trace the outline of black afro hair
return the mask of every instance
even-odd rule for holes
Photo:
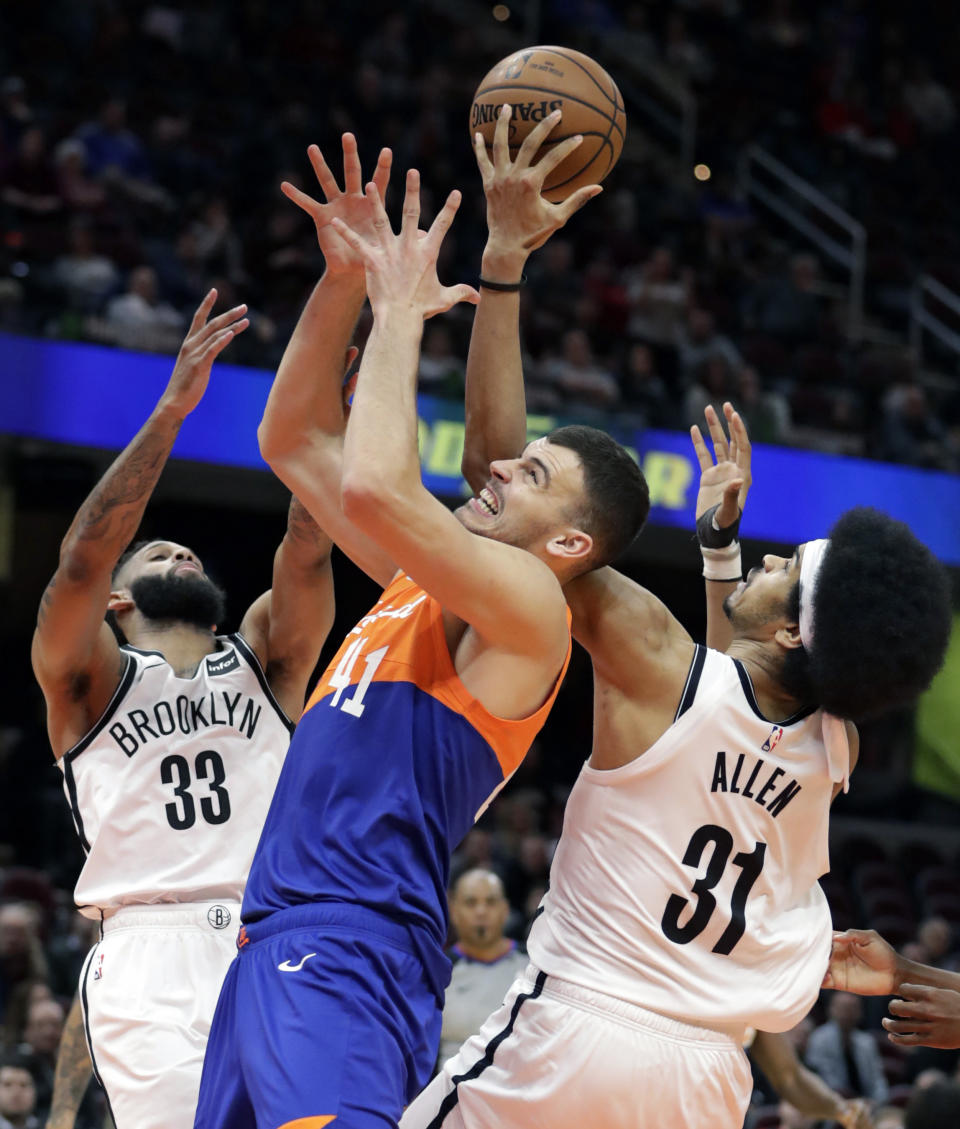
[[[951,602],[946,570],[904,524],[873,508],[857,507],[838,518],[829,535],[830,542],[818,578],[813,627],[814,641],[809,657],[808,675],[818,704],[833,714],[857,720],[911,703],[927,687],[942,664],[951,628]]]

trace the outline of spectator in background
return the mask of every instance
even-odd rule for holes
[[[883,414],[877,456],[888,461],[947,471],[956,469],[957,457],[945,428],[931,410],[925,389],[919,384],[903,386],[897,395],[888,397]]]
[[[447,954],[454,963],[444,1005],[439,1058],[440,1063],[452,1056],[466,1039],[480,1028],[489,1015],[500,1005],[514,979],[527,966],[528,958],[517,942],[503,935],[509,909],[500,878],[490,870],[474,869],[466,872],[453,884],[450,894],[451,922],[458,938]]]
[[[34,123],[35,115],[28,102],[24,80],[16,75],[8,75],[0,85],[0,160],[5,150],[9,153],[15,150],[24,131]]]
[[[39,980],[27,980],[18,984],[11,994],[5,1017],[6,1022],[3,1032],[3,1046],[9,1048],[18,1046],[25,1038],[25,1031],[31,1010],[36,1003],[54,1000],[53,992],[46,982]]]
[[[184,320],[181,314],[160,298],[156,272],[149,266],[141,265],[130,272],[126,291],[109,302],[105,314],[105,333],[112,342],[126,348],[176,352],[183,336]]]
[[[101,105],[96,119],[90,120],[78,129],[75,136],[83,144],[86,154],[88,170],[96,177],[112,179],[118,177],[124,180],[146,180],[149,175],[142,142],[127,126],[127,107],[124,98],[112,97],[105,100]]]
[[[819,270],[817,259],[813,255],[799,254],[791,259],[789,273],[785,276],[768,275],[756,282],[747,297],[744,312],[744,322],[749,328],[781,338],[792,343],[804,343],[816,337],[820,314],[819,301],[815,293]]]
[[[947,133],[953,126],[956,120],[956,107],[952,96],[947,88],[932,76],[928,62],[916,58],[909,69],[908,77],[904,87],[904,102],[925,133],[934,135]]]
[[[21,134],[13,160],[5,168],[0,198],[9,214],[11,226],[18,232],[23,251],[45,259],[52,258],[61,239],[59,215],[63,206],[44,131],[36,126],[30,126]]]
[[[37,914],[32,908],[24,903],[11,903],[0,907],[0,1007],[5,1028],[7,1012],[13,993],[18,984],[33,982],[44,982],[48,980],[47,967],[39,937]]]
[[[960,1085],[956,1082],[942,1082],[917,1090],[912,1094],[905,1111],[904,1129],[948,1129],[960,1124]]]
[[[692,379],[700,366],[715,355],[722,356],[731,370],[739,369],[743,362],[740,352],[728,337],[716,331],[714,316],[709,310],[694,306],[688,312],[686,322],[679,331],[678,350],[681,375],[686,382]]]
[[[462,400],[464,389],[465,370],[463,362],[456,354],[448,327],[442,321],[432,320],[425,328],[418,373],[418,386],[422,392]]]
[[[588,335],[581,329],[569,329],[561,338],[561,356],[544,361],[541,370],[541,378],[558,392],[563,411],[581,415],[612,410],[619,404],[620,392],[616,379],[610,372],[596,363]]]
[[[36,1090],[28,1059],[18,1054],[8,1054],[0,1058],[0,1129],[39,1129],[40,1122],[34,1114],[36,1106]]]
[[[90,223],[84,219],[76,218],[70,223],[68,251],[55,261],[53,268],[54,279],[63,292],[68,304],[72,309],[88,313],[95,312],[109,295],[118,287],[121,275],[114,262],[106,256],[98,253],[94,231]]]
[[[789,404],[783,395],[771,389],[765,389],[755,368],[743,364],[734,377],[736,390],[734,400],[738,410],[745,420],[752,441],[762,443],[781,443],[789,441],[791,417]]]
[[[889,1091],[876,1042],[870,1034],[857,1028],[863,1012],[861,1002],[857,996],[846,992],[836,992],[829,1004],[829,1021],[815,1029],[809,1038],[806,1057],[807,1064],[830,1086],[847,1095],[862,1096],[878,1102],[886,1102]]]
[[[68,211],[95,214],[105,209],[108,203],[108,195],[103,185],[88,173],[86,150],[82,142],[74,138],[67,138],[59,143],[54,150],[54,160],[58,190]]]
[[[654,354],[650,347],[643,343],[635,343],[629,347],[620,379],[620,384],[626,406],[632,411],[637,411],[644,417],[645,425],[653,427],[670,427],[674,425],[677,412],[664,381],[657,370]]]
[[[917,939],[925,954],[916,958],[921,962],[935,967],[956,971],[957,961],[949,958],[954,951],[953,930],[949,922],[944,917],[934,916],[922,920],[917,931]]]
[[[711,403],[722,417],[722,405],[725,400],[734,398],[734,384],[733,373],[727,360],[722,354],[710,354],[700,365],[694,375],[696,380],[688,389],[684,397],[683,410],[684,425],[688,428],[704,418],[704,408]]]
[[[53,1089],[53,1083],[58,1049],[62,1035],[65,1016],[62,1006],[55,999],[40,999],[33,1002],[29,1008],[23,1034],[23,1041],[18,1048],[30,1064],[36,1090],[35,1100],[36,1109],[44,1113],[49,1110]]]
[[[675,348],[684,312],[687,306],[691,287],[689,272],[678,272],[672,251],[665,245],[656,248],[628,282],[628,300],[630,304],[628,331],[631,337],[654,345]]]

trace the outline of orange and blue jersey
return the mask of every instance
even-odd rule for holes
[[[360,905],[426,930],[441,947],[447,937],[447,886],[450,854],[483,810],[517,768],[550,710],[563,672],[542,707],[529,718],[514,721],[496,718],[468,692],[456,674],[445,638],[441,606],[411,579],[399,573],[367,616],[354,627],[318,683],[296,728],[247,882],[242,918],[247,925],[288,907],[324,901],[341,901]]]
[[[338,1120],[347,1129],[378,1129],[398,1123],[404,1107],[426,1084],[436,1060],[443,994],[451,969],[443,948],[447,926],[446,889],[451,851],[519,764],[549,711],[564,671],[538,712],[514,722],[493,717],[461,684],[449,655],[440,605],[402,574],[348,636],[311,696],[291,743],[246,886],[239,952],[224,982],[207,1044],[195,1129],[256,1129],[265,1125],[316,1129]]]

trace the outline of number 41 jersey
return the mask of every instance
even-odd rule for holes
[[[620,768],[602,771],[585,764],[567,802],[563,830],[552,864],[549,889],[527,942],[531,960],[547,973],[692,1024],[738,1033],[746,1026],[777,1032],[794,1026],[815,1002],[830,953],[832,919],[817,878],[828,870],[828,818],[833,785],[822,738],[820,712],[806,711],[776,725],[762,716],[746,668],[727,655],[698,646],[675,721],[647,752]]]
[[[241,901],[244,884],[293,729],[270,690],[255,654],[239,634],[219,638],[220,649],[204,657],[192,678],[178,677],[160,653],[123,646],[126,664],[116,692],[94,728],[59,760],[69,804],[86,858],[74,895],[83,914],[95,918],[125,905],[216,900]]]

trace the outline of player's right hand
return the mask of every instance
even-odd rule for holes
[[[869,1102],[862,1098],[846,1100],[837,1119],[844,1129],[873,1129],[874,1123]]]
[[[318,146],[310,145],[307,152],[326,202],[321,203],[285,180],[281,185],[281,191],[312,218],[316,227],[319,245],[324,256],[327,271],[332,274],[363,274],[364,268],[362,257],[334,228],[332,221],[336,217],[364,238],[373,242],[376,234],[374,227],[375,213],[364,190],[356,139],[352,133],[345,133],[342,138],[344,174],[344,190],[340,189]],[[392,164],[392,151],[385,147],[380,153],[372,179],[382,205],[388,186]]]
[[[524,258],[541,245],[590,199],[602,192],[601,185],[589,185],[577,190],[561,203],[551,203],[541,195],[544,183],[551,172],[582,143],[582,137],[570,137],[547,152],[534,166],[530,164],[549,134],[561,121],[561,113],[558,109],[539,122],[523,141],[515,160],[511,161],[509,149],[509,123],[512,111],[510,104],[504,104],[499,113],[495,130],[492,161],[489,157],[481,134],[475,133],[474,148],[483,183],[487,206],[488,252],[505,255],[516,254]]]
[[[198,405],[206,389],[213,362],[232,339],[244,331],[250,324],[245,315],[248,306],[241,304],[207,322],[217,298],[217,289],[211,289],[195,313],[185,339],[179,351],[175,366],[159,405],[169,407],[185,416]]]
[[[827,972],[822,983],[823,988],[845,991],[861,995],[893,995],[897,990],[899,958],[892,946],[874,930],[849,930],[833,934],[832,949]]]
[[[729,442],[720,421],[712,405],[706,405],[705,416],[714,451],[715,462],[707,447],[699,427],[691,426],[691,436],[701,471],[701,479],[696,505],[696,518],[717,505],[716,524],[721,529],[733,525],[742,513],[752,481],[751,470],[751,443],[743,420],[729,402],[724,402],[723,408],[730,435]]]

